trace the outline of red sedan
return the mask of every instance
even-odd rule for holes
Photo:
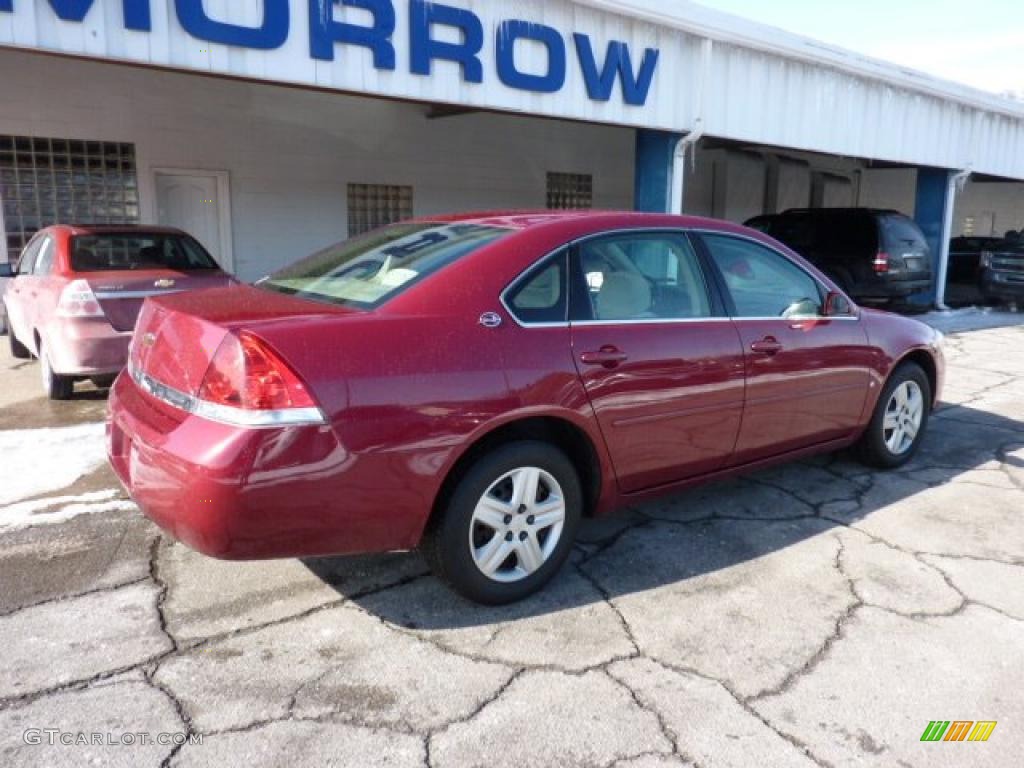
[[[51,399],[71,398],[75,380],[88,379],[108,384],[125,365],[132,332],[144,298],[188,290],[227,285],[233,281],[193,237],[174,229],[133,226],[77,226],[55,225],[39,231],[23,250],[16,271],[4,264],[0,276],[11,278],[3,297],[11,355],[16,358],[38,357],[43,390]]]
[[[856,444],[865,461],[884,467],[901,466],[916,453],[943,380],[941,335],[917,321],[856,307],[827,278],[782,245],[752,230],[712,220],[632,213],[547,213],[455,216],[398,224],[331,247],[255,284],[149,300],[143,308],[126,372],[116,382],[111,399],[108,455],[123,483],[146,514],[177,538],[209,556],[232,559],[333,555],[420,547],[440,577],[465,596],[484,603],[513,602],[539,589],[563,565],[581,518],[687,485]]]

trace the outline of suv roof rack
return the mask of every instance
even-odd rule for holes
[[[904,215],[899,211],[892,209],[885,209],[865,207],[845,206],[847,207],[791,208],[784,211],[781,214],[832,212],[856,212],[877,214],[884,215]]]

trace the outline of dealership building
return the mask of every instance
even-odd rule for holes
[[[688,212],[736,220],[795,207],[862,206],[898,209],[917,218],[940,262],[950,235],[990,235],[1024,227],[1024,105],[685,2],[649,0],[103,0],[0,0],[0,260],[14,260],[33,231],[52,222],[142,222],[180,226],[194,233],[223,265],[248,281],[337,240],[393,220],[462,210],[585,207]]]

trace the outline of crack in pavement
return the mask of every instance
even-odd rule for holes
[[[838,535],[833,535],[837,548],[833,566],[846,581],[852,599],[836,619],[833,629],[818,649],[798,668],[790,670],[780,683],[746,698],[748,703],[755,702],[787,692],[802,678],[812,673],[828,656],[832,648],[842,637],[846,624],[864,604],[856,592],[854,581],[843,572],[842,561],[846,546]]]
[[[877,489],[882,473],[852,471],[841,456],[833,455],[819,462],[803,464],[832,476],[847,486],[841,496],[817,501],[783,483],[760,477],[746,477],[748,482],[781,492],[811,512],[779,518],[713,513],[693,519],[673,519],[640,509],[637,517],[609,536],[576,547],[582,557],[570,564],[613,612],[633,651],[580,669],[567,669],[556,664],[523,665],[449,647],[442,639],[428,636],[416,629],[393,624],[359,605],[358,600],[406,586],[431,576],[422,572],[391,583],[356,592],[291,615],[181,643],[169,628],[165,608],[172,586],[161,573],[161,536],[150,544],[149,575],[112,585],[44,600],[0,614],[1,619],[24,610],[104,592],[111,592],[151,580],[157,589],[154,607],[161,631],[171,644],[171,649],[134,664],[34,692],[0,699],[0,712],[64,692],[111,685],[118,676],[141,670],[146,683],[167,697],[188,734],[218,735],[250,732],[270,724],[284,722],[343,723],[373,731],[416,735],[422,738],[424,765],[434,765],[433,747],[437,738],[459,724],[469,723],[502,698],[526,675],[542,671],[577,677],[599,671],[628,693],[635,706],[655,718],[662,735],[671,746],[673,757],[698,764],[682,750],[681,739],[655,704],[614,674],[610,667],[619,662],[644,659],[672,673],[697,677],[717,684],[747,713],[823,768],[832,764],[815,755],[802,740],[772,723],[753,706],[759,702],[785,693],[819,668],[846,635],[846,627],[862,608],[869,607],[914,621],[960,616],[969,606],[978,606],[1017,622],[1022,620],[988,604],[968,598],[945,570],[925,557],[957,559],[1024,567],[1024,558],[1013,560],[907,549],[824,511],[831,504],[855,505],[848,515],[862,515],[868,495]],[[845,581],[851,599],[817,649],[801,663],[788,670],[782,682],[749,696],[741,696],[724,680],[647,655],[613,595],[587,567],[593,560],[617,546],[626,535],[658,524],[697,526],[716,520],[775,525],[804,520],[822,520],[837,527],[832,535],[837,544],[833,566]],[[426,644],[441,653],[508,669],[509,677],[492,694],[479,701],[468,714],[450,719],[437,728],[417,729],[403,721],[399,727],[353,721],[336,708],[315,716],[295,714],[301,693],[321,681],[336,668],[332,667],[300,683],[289,696],[284,716],[258,719],[243,726],[198,732],[188,708],[169,685],[155,679],[166,660],[186,655],[202,648],[292,622],[349,604],[377,621],[387,629]],[[911,558],[941,576],[947,587],[960,598],[953,610],[938,612],[906,612],[869,602],[862,596],[858,580],[847,571],[847,548],[839,532],[853,532]],[[1011,451],[1021,449],[1021,440],[1002,441],[993,455],[1000,469],[1018,489],[1024,489],[1024,481],[1010,471]],[[953,472],[977,469],[976,461],[967,466],[939,464],[897,471],[894,475],[925,488],[942,486],[945,482],[924,482],[911,475],[931,468]],[[981,400],[991,391],[1019,381],[1017,376],[999,372],[1007,380],[973,394],[958,404],[962,406]],[[650,751],[613,759],[611,766],[646,755],[668,756],[668,752]],[[179,744],[161,762],[162,768],[167,768],[183,747]],[[509,627],[497,626],[484,645],[485,649]],[[954,482],[986,488],[1006,487],[964,480]],[[940,412],[935,416],[952,422],[963,421]]]
[[[124,581],[115,584],[92,588],[84,591],[61,595],[49,598],[36,602],[19,606],[0,614],[0,619],[7,618],[27,610],[70,601],[80,598],[107,592],[113,592],[150,581],[150,576],[142,576],[137,578]]]
[[[440,727],[428,730],[422,734],[426,751],[428,766],[433,766],[431,745],[434,739],[446,732],[456,725],[468,723],[477,717],[489,706],[499,701],[506,692],[522,677],[532,671],[525,667],[520,667],[490,696],[485,698],[472,712],[464,716],[447,721]]]
[[[623,680],[616,676],[611,670],[607,668],[603,670],[604,674],[616,684],[623,688],[630,696],[638,708],[652,715],[656,720],[663,736],[671,746],[672,754],[690,763],[696,768],[702,768],[701,763],[683,751],[680,745],[681,736],[669,725],[664,715],[654,704],[644,700],[641,695]],[[612,764],[628,759],[635,759],[638,755],[618,758]]]
[[[668,662],[658,658],[642,655],[642,658],[670,672],[684,677],[688,676],[700,679],[718,686],[730,696],[736,704],[774,733],[806,755],[813,762],[822,768],[834,768],[831,764],[814,754],[808,745],[797,737],[779,728],[769,721],[758,711],[752,706],[751,697],[744,697],[737,692],[725,681],[696,669]]]

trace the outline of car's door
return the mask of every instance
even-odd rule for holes
[[[684,232],[628,231],[598,236],[576,244],[572,250],[570,318],[573,355],[607,445],[621,489],[627,493],[666,484],[718,469],[729,460],[738,434],[743,402],[744,378],[743,352],[739,337],[707,275],[705,265]]]
[[[852,308],[849,315],[824,317],[826,289],[808,270],[786,254],[751,239],[720,233],[700,235],[740,336],[746,358],[746,394],[743,422],[732,463],[738,465],[849,435],[858,428],[871,380],[869,372],[874,356],[860,318]]]
[[[7,308],[9,331],[19,341],[30,349],[34,348],[31,337],[30,316],[35,282],[33,272],[37,255],[45,236],[37,235],[24,249],[19,259],[16,273],[7,291],[5,302]]]

